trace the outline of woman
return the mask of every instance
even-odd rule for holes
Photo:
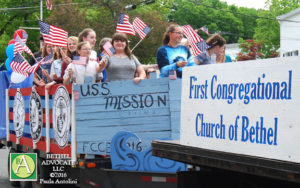
[[[96,34],[94,30],[90,28],[86,28],[80,33],[78,37],[80,43],[81,42],[89,42],[91,47],[91,51],[89,59],[89,61],[97,62],[98,64],[97,52],[92,49],[95,47],[96,41]],[[100,72],[98,77],[99,77],[100,80],[96,80],[98,81],[102,80],[103,76],[104,75]]]
[[[68,50],[68,48],[66,47],[59,47],[57,52],[58,56],[58,59],[54,60],[54,62],[52,64],[50,72],[50,76],[52,79],[54,83],[53,85],[57,83],[63,83],[62,66],[63,63],[68,64],[69,64],[70,60],[70,58],[66,55]]]
[[[78,43],[78,37],[72,36],[71,35],[68,39],[67,46],[67,51],[66,55],[68,56],[64,56],[63,59],[61,66],[61,74],[56,76],[61,78],[63,82],[63,77],[65,73],[65,71],[67,67],[71,62],[74,56],[77,56],[76,51],[76,50]]]
[[[115,49],[116,53],[113,56],[104,58],[100,63],[103,68],[102,70],[105,68],[107,72],[107,80],[108,82],[112,81],[123,80],[133,80],[135,84],[139,83],[142,79],[145,79],[146,75],[144,70],[141,64],[136,57],[132,54],[130,49],[129,46],[127,35],[123,33],[115,33],[112,38],[112,44]],[[134,77],[135,73],[136,71],[137,73],[137,77]]]
[[[196,55],[195,61],[198,65],[202,65],[211,64],[217,63],[217,58],[219,56],[224,53],[225,49],[226,40],[218,34],[215,34],[213,35],[207,39],[206,43],[210,46],[206,51],[207,52],[202,53],[197,56]],[[218,60],[218,61],[222,61],[220,60]]]
[[[100,53],[97,54],[97,57],[98,61],[101,61],[104,56],[107,55],[104,50],[104,48],[103,48],[106,42],[110,42],[111,44],[112,40],[112,39],[108,37],[103,37],[105,38],[102,38],[99,44]],[[103,75],[103,82],[105,82],[107,78],[107,73],[105,69],[102,71]]]
[[[42,58],[49,57],[50,57],[49,59],[47,58],[46,59],[39,67],[36,72],[34,76],[34,83],[39,86],[45,86],[46,83],[52,82],[52,78],[50,76],[50,71],[53,60],[57,58],[56,49],[56,47],[48,44],[44,44],[46,45],[42,48],[42,56],[36,60],[38,61],[38,62],[42,60]]]
[[[79,84],[83,84],[86,76],[91,77],[92,77],[94,83],[98,78],[98,74],[102,68],[98,63],[94,61],[90,61],[89,58],[91,54],[91,46],[89,42],[81,42],[80,44],[79,42],[77,49],[77,53],[81,56],[79,57],[84,57],[86,60],[85,65],[77,64],[74,62],[69,64],[65,72],[63,84],[64,82],[64,85],[67,85],[72,82],[75,83]]]
[[[156,56],[157,62],[160,72],[160,77],[168,77],[170,72],[172,72],[176,71],[176,74],[178,78],[182,78],[182,68],[185,66],[194,66],[195,64],[193,61],[193,59],[189,50],[186,46],[180,44],[183,37],[183,31],[182,29],[179,25],[175,24],[171,24],[167,29],[164,35],[163,40],[163,46],[158,49]]]
[[[67,51],[67,56],[71,58],[72,60],[74,55],[75,57],[76,55],[76,50],[78,42],[78,37],[72,36],[71,35],[68,39],[67,46],[68,50]]]

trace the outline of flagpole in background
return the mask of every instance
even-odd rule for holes
[[[40,19],[42,22],[43,18],[43,0],[40,0]]]

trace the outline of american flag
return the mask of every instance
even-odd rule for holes
[[[27,72],[30,73],[35,73],[37,69],[38,69],[41,64],[47,64],[52,63],[53,59],[53,53],[51,53],[51,54],[45,57],[40,61],[36,63],[32,66],[28,68]]]
[[[209,35],[209,32],[207,27],[205,26],[201,27],[200,29],[208,35]]]
[[[29,68],[28,68],[27,72],[30,73],[35,73],[38,68],[41,64],[43,60],[43,58],[41,61],[36,63],[32,66]]]
[[[133,26],[135,30],[139,35],[142,41],[146,36],[151,30],[151,28],[144,23],[140,18],[136,17],[133,22]]]
[[[32,52],[22,40],[19,36],[18,34],[16,38],[15,39],[14,55],[16,55],[17,52],[22,53],[24,51],[28,53],[29,55],[34,56]]]
[[[116,52],[112,45],[108,40],[103,46],[103,48],[106,54],[110,57],[111,56]]]
[[[78,56],[74,56],[72,62],[72,64],[81,65],[85,66],[86,64],[87,58],[85,57]]]
[[[200,54],[205,51],[209,47],[206,43],[195,31],[190,25],[186,25],[184,26],[183,27],[183,31],[188,40],[188,41],[192,48],[193,52],[194,55],[196,56]]]
[[[17,53],[13,59],[10,64],[10,66],[13,72],[15,72],[26,76],[27,77],[29,76],[27,72],[27,70],[31,67],[30,65],[23,56],[19,53]]]
[[[51,0],[46,0],[46,5],[48,10],[52,10],[52,5]]]
[[[129,21],[129,16],[123,13],[121,13],[119,18],[118,21],[116,31],[117,32],[123,33],[135,36],[135,32],[133,27],[131,23]]]
[[[47,44],[54,45],[52,46],[57,46],[66,47],[67,45],[68,32],[63,30],[63,29],[53,26],[47,23],[40,20],[39,19],[40,31],[43,36],[44,40],[44,42]]]
[[[48,55],[41,60],[42,61],[41,64],[51,64],[53,61],[53,52],[52,50],[51,54]]]

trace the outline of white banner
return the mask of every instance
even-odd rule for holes
[[[206,149],[234,153],[294,162],[300,162],[300,56],[290,58],[281,58],[262,60],[190,67],[184,69],[182,83],[181,120],[180,144]]]

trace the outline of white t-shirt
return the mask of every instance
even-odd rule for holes
[[[62,78],[66,79],[68,76],[68,71],[69,69],[73,69],[73,75],[70,81],[74,83],[81,84],[83,84],[86,76],[87,77],[88,76],[93,78],[93,82],[95,82],[98,80],[100,80],[99,76],[96,70],[97,65],[98,65],[97,61],[88,61],[87,65],[86,66],[82,65],[79,65],[70,63],[65,71],[64,77]]]

